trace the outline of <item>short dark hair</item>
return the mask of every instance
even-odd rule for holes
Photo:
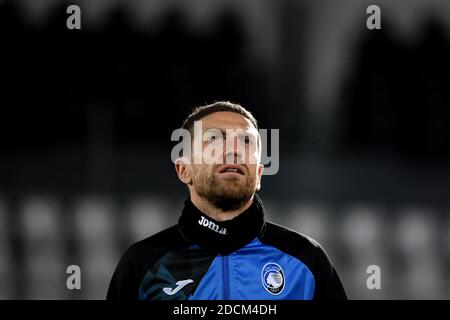
[[[214,103],[207,105],[196,107],[192,111],[184,121],[182,127],[183,128],[188,130],[192,133],[194,122],[199,120],[210,114],[217,112],[222,112],[226,111],[229,112],[233,112],[241,115],[250,121],[257,130],[259,130],[258,126],[257,121],[251,113],[246,109],[240,105],[227,101],[219,101]]]

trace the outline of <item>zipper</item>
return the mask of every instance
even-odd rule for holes
[[[228,255],[222,255],[222,266],[223,286],[223,299],[225,300],[229,300],[229,266]]]

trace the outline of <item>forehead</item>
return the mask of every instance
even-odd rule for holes
[[[251,121],[245,117],[239,114],[234,112],[225,111],[221,111],[210,114],[206,116],[201,119],[202,123],[203,129],[215,128],[222,129],[243,129],[247,131],[256,130]]]

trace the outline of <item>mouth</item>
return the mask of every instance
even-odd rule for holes
[[[242,165],[225,165],[221,167],[220,168],[218,174],[229,175],[245,175],[245,171]]]

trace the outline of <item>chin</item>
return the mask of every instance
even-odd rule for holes
[[[214,204],[217,208],[219,208],[224,211],[229,211],[236,210],[240,208],[245,204],[247,200],[242,198],[242,196],[240,197],[231,197],[229,195],[219,198],[217,198]]]

